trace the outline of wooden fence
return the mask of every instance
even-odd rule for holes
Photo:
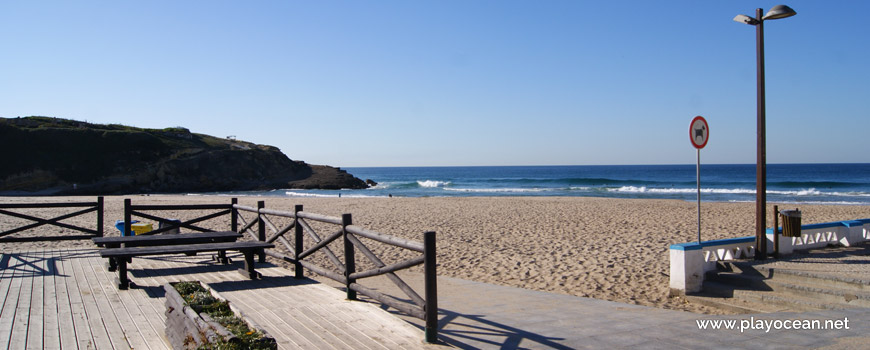
[[[50,203],[0,203],[0,214],[31,221],[36,221],[34,223],[14,228],[6,231],[0,232],[0,242],[32,241],[53,240],[88,239],[94,237],[102,237],[104,231],[103,224],[104,202],[103,197],[98,197],[96,202],[72,202]],[[66,236],[54,236],[20,237],[15,238],[11,237],[3,237],[15,233],[39,227],[45,225],[51,225],[69,229],[86,233],[88,235]],[[41,209],[43,208],[85,208],[80,210],[49,219],[45,219],[38,217],[21,213],[14,212],[6,209]],[[93,212],[97,211],[96,220],[96,228],[92,229],[61,222],[63,220]]]
[[[204,204],[182,205],[133,205],[130,199],[124,199],[124,232],[131,232],[131,225],[133,216],[156,221],[164,226],[143,234],[148,235],[162,233],[168,231],[177,229],[181,227],[200,232],[209,232],[214,230],[194,225],[201,222],[219,217],[225,215],[231,215],[231,223],[229,229],[233,231],[237,231],[237,211],[233,208],[238,202],[237,198],[232,198],[230,204]],[[182,221],[172,218],[161,217],[154,214],[145,213],[145,211],[186,211],[189,210],[212,210],[216,212],[184,221]]]
[[[297,205],[293,212],[266,209],[264,202],[260,201],[257,208],[238,205],[232,205],[237,211],[255,213],[255,218],[247,220],[239,213],[238,218],[244,226],[236,232],[244,233],[257,240],[271,243],[280,242],[289,254],[276,250],[267,250],[259,258],[262,263],[267,255],[293,263],[296,278],[304,278],[303,267],[345,285],[348,300],[356,300],[358,292],[407,314],[425,320],[425,341],[431,343],[437,342],[437,298],[435,232],[424,232],[422,243],[379,233],[353,225],[351,214],[344,214],[340,218],[304,212],[302,205]],[[363,238],[423,254],[411,259],[387,265],[366,246],[360,238]],[[360,279],[384,274],[409,297],[410,303],[382,293],[357,283]],[[424,264],[424,299],[394,272]],[[338,226],[337,230],[325,236],[319,235],[308,221]],[[356,271],[357,261],[355,257],[356,250],[363,254],[374,268],[364,271]],[[327,268],[305,259],[317,252],[322,252],[333,267]],[[342,240],[342,260],[328,245],[338,239]],[[279,228],[273,221],[276,217],[293,219],[288,225]],[[305,249],[303,241],[306,234],[315,244]],[[292,238],[284,237],[292,230]]]

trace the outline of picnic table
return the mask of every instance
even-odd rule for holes
[[[173,234],[108,237],[96,237],[91,240],[99,247],[114,248],[151,246],[196,244],[226,242],[234,242],[243,236],[239,233],[230,231],[224,231],[220,232],[211,232],[195,233]],[[219,251],[217,258],[220,262],[225,264],[229,263],[224,251]],[[113,259],[109,259],[108,270],[115,271],[118,263]]]
[[[118,274],[116,281],[119,289],[128,289],[130,284],[127,274],[127,263],[129,258],[142,256],[205,252],[210,251],[240,251],[244,256],[244,269],[240,270],[242,274],[250,279],[258,279],[260,274],[256,272],[254,254],[263,252],[265,248],[274,248],[274,244],[262,242],[222,242],[220,243],[206,243],[175,245],[151,246],[130,247],[118,248],[107,248],[100,250],[101,257],[116,261]]]
[[[256,279],[259,275],[254,268],[254,253],[261,253],[267,248],[273,248],[274,244],[262,242],[236,242],[242,235],[236,232],[229,231],[225,232],[213,232],[157,235],[124,236],[118,237],[99,237],[91,239],[96,245],[105,248],[100,250],[101,257],[109,259],[108,266],[109,271],[118,271],[117,285],[119,289],[128,289],[130,284],[127,274],[127,264],[131,262],[133,257],[172,254],[184,254],[193,255],[197,253],[214,251],[219,253],[215,259],[221,263],[226,264],[231,262],[226,256],[226,251],[239,251],[245,256],[245,268],[239,272],[251,279]]]

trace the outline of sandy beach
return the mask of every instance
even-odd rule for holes
[[[292,211],[294,205],[301,204],[306,212],[335,216],[351,212],[355,224],[374,231],[420,241],[424,231],[437,231],[439,275],[522,288],[679,310],[712,313],[717,311],[668,296],[668,245],[697,240],[696,203],[673,200],[641,200],[574,197],[424,198],[306,198],[238,197],[241,205],[254,206],[262,199],[270,209]],[[754,234],[754,203],[702,203],[702,240],[747,236]],[[113,222],[123,218],[123,199],[132,198],[135,204],[169,204],[230,203],[230,197],[209,196],[156,195],[105,197],[105,235],[118,235]],[[804,224],[870,218],[870,206],[798,205],[780,205],[780,209],[801,208]],[[1,251],[40,249],[59,247],[95,247],[89,240],[0,243]],[[95,201],[94,197],[0,197],[0,203],[29,202]],[[16,237],[40,235],[56,236],[78,234],[72,230],[50,226],[43,227],[9,236]],[[72,212],[63,208],[15,211],[46,218]],[[2,215],[0,219],[0,230],[4,231],[31,222]],[[95,214],[87,214],[64,222],[90,227],[95,223]],[[228,229],[229,218],[208,221],[204,226],[220,230]],[[403,254],[397,250],[373,248],[387,261]],[[182,220],[193,213],[163,213]]]

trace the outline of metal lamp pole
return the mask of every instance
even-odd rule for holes
[[[756,249],[755,260],[762,260],[767,258],[766,240],[766,145],[765,84],[764,61],[764,39],[763,24],[765,20],[785,18],[797,14],[794,10],[785,5],[776,5],[766,15],[762,16],[763,10],[760,8],[756,9],[756,14],[755,18],[739,14],[733,20],[756,26],[757,70],[757,153],[756,176]]]
[[[759,22],[756,26],[757,74],[757,153],[756,176],[757,189],[756,200],[756,251],[755,260],[761,260],[766,259],[766,175],[766,119],[765,96],[764,51],[764,38],[763,29],[762,8],[756,9],[756,18]]]

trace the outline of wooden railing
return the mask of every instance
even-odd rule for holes
[[[0,203],[0,214],[31,221],[36,221],[34,223],[14,228],[6,231],[0,232],[0,237],[46,225],[51,225],[86,233],[88,235],[68,236],[45,236],[13,238],[13,237],[0,238],[0,242],[29,241],[56,240],[82,239],[103,236],[104,229],[103,224],[104,202],[103,197],[98,197],[96,202],[72,202],[50,203]],[[85,208],[78,211],[47,219],[7,210],[8,209],[41,209],[44,208]],[[63,220],[93,212],[97,211],[96,220],[96,228],[92,229],[61,222]]]
[[[130,198],[124,200],[124,232],[131,232],[131,225],[133,216],[156,221],[164,226],[143,234],[147,235],[161,233],[179,228],[181,227],[200,232],[209,232],[214,230],[194,225],[201,222],[226,215],[230,215],[231,219],[229,230],[237,231],[237,211],[233,208],[238,202],[237,198],[232,198],[230,204],[204,204],[182,205],[133,205]],[[166,218],[144,212],[146,211],[190,211],[212,210],[216,212],[184,221],[173,218]]]
[[[243,225],[238,232],[244,233],[257,240],[272,243],[284,248],[290,254],[277,250],[266,250],[264,254],[294,264],[295,278],[303,278],[305,269],[344,284],[348,300],[356,300],[359,292],[406,314],[425,320],[425,341],[431,343],[437,342],[437,295],[435,245],[435,232],[424,232],[422,243],[371,231],[352,224],[352,214],[344,214],[340,218],[305,212],[300,204],[291,212],[266,209],[264,202],[260,201],[257,208],[238,205],[233,206],[239,213],[238,218]],[[404,249],[420,255],[400,262],[386,264],[360,239],[362,238]],[[362,279],[385,274],[411,301],[404,301],[369,288],[357,282]],[[424,264],[424,299],[394,272]],[[357,272],[357,261],[355,257],[357,250],[368,259],[364,263],[372,268]],[[311,261],[310,257],[317,252],[321,252],[332,267],[325,267]],[[312,227],[314,223],[321,223],[320,227],[339,226],[336,230],[323,236]],[[339,240],[342,249],[337,255],[329,244]],[[289,223],[280,228],[276,223],[278,218],[290,219]],[[256,217],[248,221],[241,212],[255,213]],[[306,235],[313,244],[306,249],[304,245]],[[260,256],[261,263],[265,260],[265,256]],[[292,231],[291,238],[284,237]]]

